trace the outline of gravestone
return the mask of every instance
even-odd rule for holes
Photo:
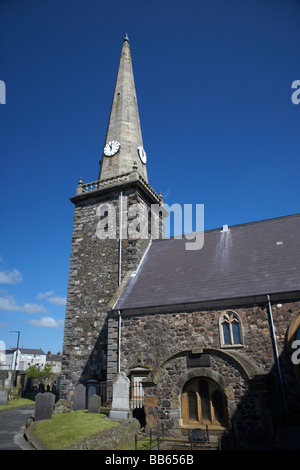
[[[83,384],[79,384],[75,387],[74,392],[74,401],[73,410],[76,411],[81,410],[85,410],[86,408],[86,388]]]
[[[112,408],[109,414],[109,418],[117,420],[129,420],[132,416],[132,412],[129,405],[129,393],[130,381],[126,376],[124,372],[119,372],[116,378],[113,383],[113,391]]]
[[[54,412],[55,400],[55,395],[50,392],[45,392],[47,393],[39,393],[36,395],[35,402],[35,410],[34,417],[35,421],[38,421],[52,418],[52,413]]]
[[[193,429],[190,434],[190,436],[189,438],[191,443],[206,443],[207,441],[207,434],[201,429]]]
[[[96,396],[97,394],[97,389],[98,381],[96,380],[90,380],[88,381],[87,382],[87,393],[88,397],[89,397],[95,394]]]
[[[0,387],[5,387],[6,383],[6,379],[8,378],[8,371],[4,370],[0,370]],[[0,353],[0,364],[1,362],[1,351]],[[1,344],[1,340],[0,342]]]
[[[100,409],[101,401],[99,396],[95,394],[92,394],[88,399],[88,412],[91,413],[100,413]]]
[[[6,389],[0,389],[0,405],[7,405],[8,403],[8,393]]]
[[[31,377],[26,377],[25,392],[30,392],[32,388],[32,384],[33,382]]]

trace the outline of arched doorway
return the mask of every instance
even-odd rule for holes
[[[184,386],[182,392],[182,417],[183,425],[198,427],[202,425],[227,427],[228,422],[226,400],[225,395],[218,383],[211,379],[206,377],[197,377],[188,381]]]

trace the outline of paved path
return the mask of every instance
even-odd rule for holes
[[[23,408],[18,408],[12,409],[8,411],[2,411],[0,414],[0,450],[32,450],[32,447],[27,443],[23,437],[26,422],[29,417],[33,414],[34,410],[34,406]]]

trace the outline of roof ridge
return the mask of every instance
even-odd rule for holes
[[[262,223],[265,223],[281,219],[285,219],[289,218],[300,217],[300,213],[294,213],[296,214],[292,214],[270,218],[257,220],[256,221],[246,222],[238,224],[228,225],[228,229],[246,226]],[[172,236],[158,239],[154,239],[151,241],[155,242],[158,242],[168,240],[178,239],[179,240],[183,238],[187,235],[190,235],[194,234],[201,233],[201,231],[196,231],[198,232],[189,232],[185,234],[177,235]],[[221,226],[209,229],[204,229],[204,233],[222,231],[223,228],[225,224]]]

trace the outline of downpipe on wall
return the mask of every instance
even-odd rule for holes
[[[123,193],[121,190],[120,194],[119,203],[119,251],[118,282],[118,286],[120,286],[121,282],[122,270],[121,272],[122,266],[122,224],[123,216],[122,218],[123,206]],[[118,311],[118,352],[117,373],[121,372],[120,371],[121,353],[121,313],[119,309]]]
[[[288,417],[287,411],[285,394],[283,382],[282,378],[280,362],[279,358],[277,345],[274,326],[271,302],[269,293],[267,296],[268,304],[269,320],[271,328],[272,340],[273,344],[273,348],[278,374],[280,385],[282,397],[285,418],[287,421],[287,415]]]

